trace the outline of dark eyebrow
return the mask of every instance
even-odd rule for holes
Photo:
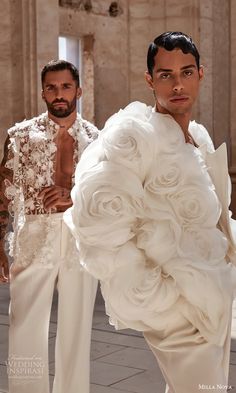
[[[171,72],[174,70],[170,69],[159,68],[159,70],[158,68],[156,72]]]
[[[173,72],[173,70],[171,69],[158,68],[156,72]],[[196,68],[196,65],[192,64],[189,65],[181,67],[181,70],[183,70],[191,68]]]
[[[48,83],[47,84],[46,83],[44,87],[46,88],[49,87],[54,87],[57,85],[53,83]],[[65,86],[69,86],[68,87],[72,86],[72,83],[68,82],[66,82],[61,85]]]
[[[197,68],[196,65],[192,64],[185,66],[180,69],[183,70],[191,68]]]

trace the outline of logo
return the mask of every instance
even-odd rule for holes
[[[21,357],[14,355],[10,355],[7,361],[6,360],[7,371],[8,377],[12,379],[41,379],[44,373],[45,365],[42,359],[43,358],[37,357],[35,354],[31,357]]]

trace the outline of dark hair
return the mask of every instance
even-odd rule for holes
[[[147,66],[149,74],[152,76],[155,63],[155,57],[158,51],[158,48],[161,47],[169,51],[171,51],[177,48],[181,49],[184,54],[190,53],[194,56],[196,61],[197,66],[198,70],[200,66],[200,56],[198,51],[195,45],[192,40],[192,38],[185,34],[181,32],[165,32],[154,39],[154,40],[149,46],[147,56]]]
[[[72,77],[76,82],[78,88],[80,85],[79,71],[77,69],[73,64],[67,61],[63,60],[52,60],[44,66],[41,72],[41,77],[42,87],[44,82],[46,73],[49,72],[53,72],[58,71],[69,70],[71,73]]]

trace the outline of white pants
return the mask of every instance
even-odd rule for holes
[[[54,289],[56,285],[58,292],[58,313],[55,358],[55,375],[53,387],[53,393],[89,393],[90,353],[91,330],[93,310],[97,287],[97,281],[81,269],[74,240],[62,219],[62,214],[54,214],[50,217],[42,216],[29,216],[21,234],[21,245],[22,249],[11,267],[11,278],[10,291],[11,295],[10,314],[9,349],[9,362],[8,366],[9,382],[9,393],[49,393],[48,364],[48,340],[49,322]],[[28,264],[30,256],[32,262]]]
[[[144,336],[148,344],[155,356],[167,384],[166,389],[166,393],[199,393],[207,391],[221,393],[227,393],[229,364],[231,331],[231,316],[229,312],[229,318],[228,333],[223,346],[219,346],[212,343],[207,342],[197,330],[179,314],[179,319],[172,328],[168,328],[163,332],[158,333],[153,331],[145,332]]]

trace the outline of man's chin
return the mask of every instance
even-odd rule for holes
[[[69,116],[72,112],[72,111],[60,109],[61,110],[50,110],[49,113],[54,116],[60,118],[65,118]]]
[[[189,106],[177,106],[169,108],[169,113],[172,115],[183,115],[189,113],[191,111],[191,107]]]

